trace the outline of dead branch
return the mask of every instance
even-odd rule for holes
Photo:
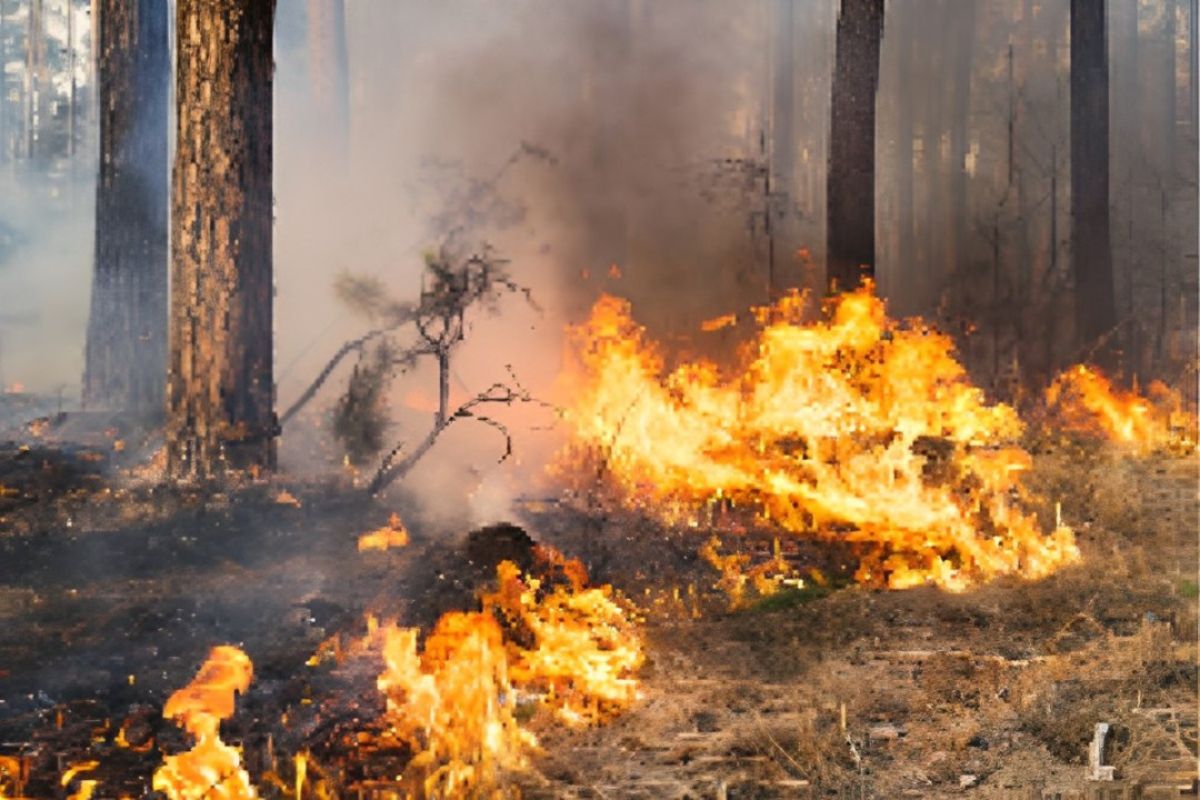
[[[284,413],[280,419],[280,426],[285,425],[292,418],[314,397],[336,368],[352,352],[362,352],[366,344],[375,339],[394,329],[393,327],[375,329],[356,339],[347,342],[338,350],[312,382]]]
[[[498,382],[468,400],[451,413],[440,417],[422,441],[408,455],[397,461],[404,448],[404,443],[397,444],[383,459],[377,472],[368,487],[368,494],[377,494],[393,482],[404,477],[432,447],[440,435],[458,419],[473,419],[496,429],[505,437],[505,450],[497,463],[502,463],[511,456],[513,449],[511,433],[505,425],[494,418],[476,413],[481,406],[533,402],[547,405],[534,398],[517,380],[509,367],[512,384]]]

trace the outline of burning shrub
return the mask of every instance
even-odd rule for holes
[[[1197,419],[1184,410],[1181,395],[1158,380],[1148,385],[1146,397],[1136,391],[1128,392],[1115,387],[1109,379],[1096,369],[1085,365],[1077,365],[1060,374],[1046,390],[1046,401],[1059,423],[1069,430],[1102,437],[1107,440],[1148,450],[1163,449],[1185,453],[1195,451],[1197,440]]]
[[[1078,558],[1071,530],[1061,525],[1048,536],[1025,506],[1021,475],[1030,465],[1030,456],[1015,443],[1023,427],[1012,407],[988,403],[954,358],[952,341],[916,320],[900,323],[890,319],[868,285],[828,302],[822,322],[801,323],[804,298],[796,294],[756,313],[760,329],[757,339],[746,346],[740,371],[728,376],[708,362],[686,362],[665,375],[663,355],[631,317],[629,302],[605,295],[596,303],[590,319],[572,332],[582,372],[573,407],[566,412],[577,442],[563,457],[568,469],[598,452],[624,503],[670,521],[696,523],[696,511],[713,498],[754,509],[760,520],[796,534],[854,542],[859,550],[858,581],[899,588],[928,583],[954,590],[1003,574],[1037,579]]]

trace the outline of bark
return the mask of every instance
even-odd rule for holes
[[[86,406],[133,413],[143,417],[161,417],[164,403],[167,330],[167,289],[168,85],[170,70],[168,47],[168,10],[166,0],[97,0],[99,42],[97,51],[100,107],[100,153],[96,197],[94,269],[82,396]]]
[[[179,0],[177,8],[177,145],[172,188],[172,269],[167,447],[169,475],[182,479],[215,477],[230,471],[271,469],[274,465],[278,425],[275,415],[272,352],[272,133],[274,0]]]
[[[1103,365],[1111,361],[1111,347],[1100,344],[1117,324],[1111,253],[1109,195],[1109,90],[1105,17],[1105,3],[1094,0],[1070,0],[1071,117],[1070,123],[1071,153],[1072,254],[1076,301],[1076,330],[1080,346],[1088,353]]]
[[[827,178],[827,281],[831,288],[848,289],[855,288],[863,277],[873,278],[875,259],[875,111],[879,77],[879,62],[883,23],[884,0],[842,0],[837,26],[835,63],[831,97],[831,134],[829,144],[829,170]]]

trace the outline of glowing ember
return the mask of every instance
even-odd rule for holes
[[[1195,417],[1185,412],[1180,395],[1159,381],[1152,382],[1147,388],[1147,397],[1115,388],[1108,378],[1091,366],[1077,365],[1059,375],[1046,391],[1047,404],[1055,411],[1061,423],[1072,430],[1100,435],[1114,442],[1146,448],[1166,448],[1186,451],[1195,449],[1197,421]]]
[[[1072,532],[1063,526],[1046,536],[1033,515],[1021,509],[1021,475],[1031,458],[1015,443],[1023,428],[1013,408],[988,404],[954,357],[952,340],[915,321],[893,322],[869,285],[829,302],[822,322],[802,324],[803,297],[795,294],[756,314],[761,328],[737,375],[725,376],[711,363],[688,362],[665,374],[663,355],[632,319],[628,302],[607,295],[598,300],[587,323],[573,330],[582,378],[568,416],[577,442],[563,457],[568,469],[598,455],[627,503],[671,522],[696,523],[697,510],[714,498],[755,509],[763,520],[796,534],[841,539],[855,543],[861,553],[857,580],[898,588],[931,583],[954,591],[1003,574],[1037,579],[1078,558]]]
[[[93,771],[99,766],[99,761],[90,760],[74,764],[64,772],[60,779],[60,785],[66,789],[78,775]],[[90,800],[99,783],[96,779],[81,779],[77,791],[68,796],[68,800]]]
[[[409,542],[409,535],[398,515],[394,513],[389,516],[388,525],[359,536],[357,543],[357,548],[359,552],[374,550],[385,551],[393,547],[398,548],[407,546]]]
[[[221,741],[219,734],[220,721],[230,718],[234,712],[235,694],[247,691],[252,677],[252,663],[245,653],[233,646],[219,646],[214,648],[194,680],[186,687],[177,691],[169,698],[164,710],[164,717],[175,721],[195,738],[195,746],[189,751],[165,758],[163,764],[154,774],[152,787],[173,800],[247,800],[258,796],[241,764],[239,750]]]

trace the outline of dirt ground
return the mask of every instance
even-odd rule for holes
[[[1040,452],[1034,484],[1077,530],[1084,561],[1038,583],[1002,581],[957,595],[929,589],[887,592],[849,586],[821,591],[793,590],[731,610],[695,551],[706,533],[667,531],[631,516],[588,514],[553,504],[530,504],[518,521],[536,538],[586,560],[596,581],[610,582],[640,607],[647,652],[640,703],[604,727],[575,732],[533,721],[542,746],[528,773],[513,777],[528,798],[1095,797],[1098,785],[1085,780],[1088,746],[1097,722],[1112,726],[1105,762],[1118,768],[1109,796],[1176,797],[1196,791],[1198,460],[1161,455],[1138,457],[1083,442],[1057,442]],[[252,776],[263,764],[263,728],[277,729],[280,710],[312,705],[326,688],[307,673],[304,663],[322,639],[359,626],[368,609],[418,624],[455,605],[469,606],[480,575],[459,550],[462,534],[428,527],[402,497],[375,503],[333,482],[256,484],[223,494],[171,491],[114,474],[108,450],[94,460],[14,443],[0,451],[0,756],[20,756],[29,766],[28,797],[66,796],[56,780],[65,764],[86,756],[102,760],[100,797],[145,794],[154,763],[183,740],[157,717],[167,694],[188,681],[210,646],[240,644],[255,661],[255,683],[226,730],[245,747]],[[394,509],[406,516],[414,542],[405,550],[359,554],[356,535],[381,524]],[[155,734],[156,747],[137,755],[112,747],[114,723],[133,715]],[[354,714],[370,715],[373,701],[359,697]]]

